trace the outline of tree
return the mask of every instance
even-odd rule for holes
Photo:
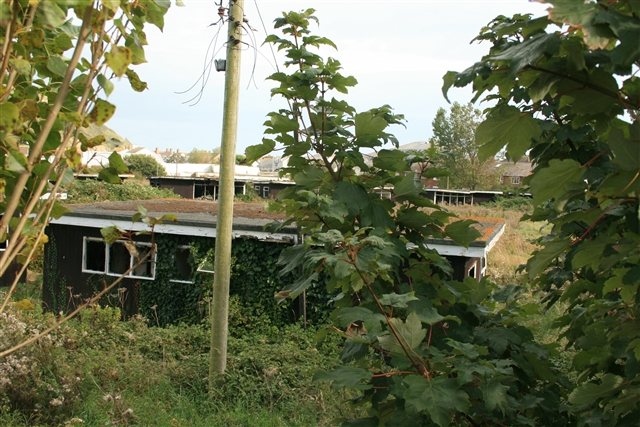
[[[271,94],[284,97],[287,107],[267,115],[264,143],[246,149],[247,163],[264,156],[280,144],[289,161],[282,174],[290,174],[296,184],[282,191],[268,209],[287,213],[287,221],[272,225],[271,231],[295,222],[306,239],[284,250],[279,259],[284,273],[297,271],[299,279],[275,296],[279,298],[296,298],[315,281],[320,281],[332,295],[335,307],[332,317],[334,325],[323,333],[337,333],[345,339],[341,356],[345,364],[330,372],[316,372],[314,381],[329,381],[333,388],[349,387],[362,394],[354,401],[367,406],[368,418],[346,421],[344,425],[468,425],[525,425],[566,426],[568,416],[555,404],[559,393],[554,370],[547,364],[548,350],[534,342],[531,332],[514,321],[524,311],[517,306],[517,295],[522,289],[514,285],[502,289],[484,279],[480,282],[469,278],[460,283],[450,279],[451,267],[444,258],[424,245],[426,237],[451,238],[465,247],[480,235],[469,220],[452,221],[452,215],[421,195],[423,187],[412,167],[415,162],[425,163],[426,158],[390,148],[399,144],[387,128],[404,122],[388,105],[360,112],[338,97],[357,83],[354,77],[341,75],[340,63],[331,57],[325,60],[313,51],[320,47],[336,47],[331,40],[310,33],[313,9],[298,13],[290,11],[274,21],[285,36],[271,35],[265,40],[286,53],[288,73],[278,72],[268,77],[277,83]],[[365,163],[363,154],[375,149],[378,154],[371,166]],[[375,191],[380,188],[390,189],[392,200],[381,199]],[[348,333],[349,325],[357,326],[360,333]]]
[[[34,2],[16,1],[0,2],[0,83],[0,141],[1,147],[0,210],[3,214],[0,223],[0,238],[8,243],[0,255],[0,275],[4,274],[10,264],[16,260],[22,264],[24,270],[46,241],[45,228],[50,217],[59,218],[66,210],[54,196],[72,182],[74,170],[81,169],[81,152],[103,143],[104,136],[87,137],[81,129],[89,124],[102,125],[112,117],[116,107],[105,99],[114,89],[111,77],[126,77],[134,91],[143,91],[147,87],[131,66],[144,63],[145,25],[150,24],[162,29],[164,16],[169,6],[169,2],[111,1],[51,1]],[[99,177],[108,182],[119,182],[118,174],[126,172],[126,165],[115,151],[109,159],[109,166],[100,171]],[[17,285],[18,275],[0,307],[0,312],[4,311]],[[40,196],[49,191],[53,196],[43,200]],[[30,338],[29,343],[44,335],[46,331]],[[1,356],[16,349],[2,351]],[[28,151],[27,156],[22,153],[21,148]]]
[[[475,137],[476,129],[483,117],[481,112],[474,108],[472,104],[462,105],[456,102],[451,106],[448,116],[445,109],[439,108],[432,123],[433,131],[433,137],[430,142],[439,149],[439,155],[437,160],[438,166],[448,171],[450,175],[447,178],[448,188],[490,189],[497,184],[498,172],[495,167],[495,162],[491,159],[481,161],[478,156],[478,145]]]
[[[178,152],[175,152],[165,158],[164,161],[166,163],[176,164],[177,163],[179,164],[187,162],[187,158],[183,154]]]
[[[131,172],[138,173],[144,177],[151,176],[163,176],[167,174],[165,168],[153,157],[149,155],[139,154],[134,154],[126,157],[125,162],[127,163],[128,167]]]
[[[639,207],[640,185],[640,48],[640,4],[636,1],[596,2],[550,0],[549,16],[534,19],[527,15],[500,16],[485,27],[476,40],[491,42],[490,53],[465,71],[447,73],[444,77],[444,95],[451,86],[461,87],[472,83],[476,100],[484,95],[495,103],[476,132],[481,158],[490,158],[505,147],[510,158],[517,159],[528,151],[535,165],[534,173],[525,180],[537,206],[529,220],[550,222],[552,229],[538,241],[539,246],[527,264],[528,278],[541,292],[548,307],[560,300],[568,306],[565,315],[555,322],[575,354],[571,367],[577,383],[566,400],[569,412],[577,417],[576,425],[598,425],[617,426],[636,425],[640,417],[640,292],[640,225]]]
[[[216,147],[211,151],[206,150],[202,150],[194,148],[188,155],[188,163],[203,164],[215,164],[219,163],[220,152],[220,148]]]

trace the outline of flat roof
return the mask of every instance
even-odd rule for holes
[[[214,201],[185,199],[157,199],[152,200],[71,204],[65,206],[73,211],[50,223],[57,224],[101,228],[116,224],[126,230],[140,231],[149,228],[143,222],[132,223],[131,218],[138,210],[138,205],[144,206],[150,216],[159,217],[165,214],[175,214],[178,221],[157,225],[156,232],[161,233],[209,237],[216,237],[216,231],[218,202]],[[236,202],[234,206],[233,237],[251,237],[263,240],[290,243],[298,241],[298,229],[294,224],[285,227],[277,233],[270,233],[264,230],[265,225],[275,221],[285,221],[288,217],[283,213],[275,213],[267,212],[264,203],[246,203]],[[428,238],[425,242],[428,247],[436,249],[443,255],[481,257],[486,256],[505,230],[506,220],[502,218],[472,217],[463,217],[458,220],[469,219],[478,222],[473,225],[481,233],[481,237],[465,248],[458,245],[452,240],[447,238]]]

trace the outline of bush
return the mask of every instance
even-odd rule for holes
[[[147,185],[129,182],[124,182],[120,184],[111,184],[103,181],[91,180],[75,180],[67,190],[68,196],[66,203],[91,203],[107,201],[144,200],[163,198],[177,198],[180,197],[168,189],[160,189]]]
[[[165,168],[160,164],[157,161],[153,156],[134,154],[126,157],[125,160],[131,173],[138,173],[144,177],[151,176],[163,176],[167,174]]]

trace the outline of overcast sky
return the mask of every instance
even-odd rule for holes
[[[442,77],[449,70],[462,71],[488,52],[489,44],[470,43],[484,25],[499,14],[531,13],[538,17],[545,13],[546,5],[525,0],[425,0],[403,1],[296,0],[282,1],[245,0],[245,14],[254,30],[252,39],[245,35],[243,41],[251,45],[244,50],[242,60],[242,88],[240,99],[238,153],[262,140],[266,113],[282,108],[281,99],[269,97],[274,82],[264,79],[274,71],[274,60],[270,48],[261,44],[266,36],[260,15],[269,34],[274,34],[273,21],[285,11],[314,8],[321,25],[310,27],[314,34],[327,37],[336,43],[338,51],[324,47],[319,53],[323,58],[332,57],[342,62],[344,75],[353,75],[360,83],[346,95],[336,93],[360,111],[388,104],[407,118],[407,128],[397,127],[391,130],[402,144],[428,139],[432,135],[431,122],[438,108],[448,106],[441,93]],[[147,30],[149,45],[145,48],[147,63],[134,68],[150,88],[142,94],[129,89],[127,80],[119,81],[109,100],[117,106],[116,115],[106,124],[134,144],[152,149],[173,148],[188,152],[195,148],[208,150],[220,146],[224,84],[224,73],[211,72],[199,102],[194,106],[190,98],[197,97],[202,85],[198,80],[212,54],[212,41],[219,31],[215,58],[224,59],[225,51],[222,45],[227,30],[219,25],[209,26],[218,20],[217,7],[213,0],[184,0],[185,7],[172,6],[165,17],[164,33],[151,26]],[[471,90],[454,89],[449,92],[451,101],[469,102]],[[197,87],[184,94],[175,93],[188,90],[194,83]]]

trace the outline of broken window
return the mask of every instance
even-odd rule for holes
[[[97,238],[84,237],[82,271],[88,273],[99,273],[114,276],[122,276],[132,267],[137,264],[127,275],[127,277],[137,278],[149,280],[153,280],[155,276],[155,254],[151,255],[140,262],[152,249],[152,245],[148,243],[121,241],[117,241],[111,244],[107,244],[104,240]]]
[[[173,257],[174,261],[174,278],[170,280],[173,282],[188,283],[194,283],[191,279],[192,269],[192,263],[193,257],[189,246],[181,246],[176,249]]]

